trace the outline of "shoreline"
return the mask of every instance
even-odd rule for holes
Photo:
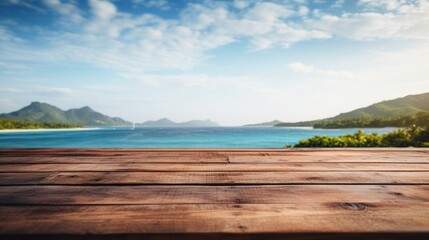
[[[94,130],[101,129],[99,128],[65,128],[51,129],[45,128],[47,129],[40,128],[38,129],[8,129],[0,130],[0,133],[8,133],[27,132],[39,132],[58,131],[83,131]]]

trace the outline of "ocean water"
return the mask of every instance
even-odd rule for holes
[[[50,131],[18,132],[0,132],[0,148],[110,148],[278,148],[283,147],[287,144],[293,144],[301,140],[317,135],[337,136],[349,133],[355,133],[358,129],[323,129],[301,128],[245,127],[212,127],[209,128],[105,128],[82,130]],[[393,131],[395,128],[375,128],[371,129],[363,129],[365,133],[384,133]]]

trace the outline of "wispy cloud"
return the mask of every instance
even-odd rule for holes
[[[78,61],[115,71],[120,76],[124,76],[141,81],[142,76],[152,76],[146,83],[173,80],[161,76],[155,78],[150,72],[168,69],[186,70],[201,65],[207,58],[207,52],[232,43],[247,42],[250,49],[258,51],[274,48],[288,48],[295,44],[303,41],[342,38],[357,40],[367,40],[395,38],[429,40],[429,5],[427,0],[421,0],[417,3],[400,1],[372,1],[360,0],[358,5],[363,8],[355,12],[346,12],[340,15],[309,8],[305,1],[284,3],[280,1],[222,1],[189,3],[179,13],[177,18],[171,19],[145,12],[138,14],[120,11],[113,1],[89,0],[89,9],[83,10],[73,1],[68,2],[61,0],[43,0],[45,7],[56,13],[63,24],[71,24],[75,27],[61,29],[47,28],[34,37],[37,41],[45,43],[43,49],[35,47],[29,42],[35,39],[26,39],[14,33],[12,27],[0,26],[1,55],[0,60],[4,62],[57,62]],[[168,7],[168,1],[134,0],[134,4],[140,4],[150,7]],[[186,85],[208,86],[207,81],[200,77],[179,81]],[[297,71],[306,72],[315,71],[314,67],[297,64],[289,66]],[[339,77],[353,77],[348,72],[325,71],[324,74]],[[343,3],[339,1],[334,4],[339,6]]]
[[[17,88],[12,88],[8,87],[6,88],[0,88],[0,92],[7,93],[15,93],[22,92],[22,90]]]
[[[294,62],[289,64],[290,69],[295,72],[302,73],[314,73],[334,78],[349,79],[358,79],[359,77],[355,74],[351,72],[342,70],[328,70],[314,67],[313,65],[309,65],[298,62]]]
[[[45,13],[47,12],[46,10],[28,2],[24,0],[5,0],[0,3],[6,4],[10,4],[22,6],[41,13]]]
[[[29,94],[29,93],[42,95],[49,96],[74,96],[78,94],[79,92],[75,90],[69,89],[71,88],[57,87],[50,87],[38,86],[35,86],[31,87],[0,87],[0,92],[6,93],[21,94]]]
[[[335,3],[330,7],[336,8],[340,8],[344,6],[345,2],[345,0],[336,0]]]
[[[61,15],[61,17],[65,18],[65,21],[71,21],[75,23],[81,22],[84,19],[82,18],[80,9],[72,3],[68,3],[64,2],[61,0],[43,0],[43,2],[48,8]]]
[[[315,70],[314,66],[310,65],[308,65],[298,62],[292,62],[294,63],[290,63],[289,66],[293,71],[298,72],[310,73],[315,71]]]
[[[169,2],[166,0],[132,0],[136,5],[140,5],[149,8],[155,8],[166,11],[167,10],[171,9],[170,8]]]
[[[345,13],[339,16],[327,13],[321,14],[317,18],[307,19],[304,24],[310,28],[325,32],[328,32],[334,36],[348,39],[359,40],[394,39],[406,39],[429,40],[429,1],[425,0],[415,1],[392,1],[388,0],[384,1],[368,1],[360,0],[360,5],[372,8],[353,13]]]

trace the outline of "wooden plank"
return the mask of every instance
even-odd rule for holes
[[[1,186],[0,191],[0,205],[62,205],[66,204],[77,205],[120,204],[225,204],[241,203],[256,204],[308,203],[333,201],[348,202],[393,202],[412,203],[429,201],[429,185],[414,185],[410,186],[396,185],[311,185],[237,186],[149,186]]]
[[[179,185],[186,184],[202,185],[207,184],[249,185],[268,184],[276,184],[280,185],[291,184],[383,184],[429,184],[429,172],[286,172],[220,172],[57,172],[55,173],[47,172],[41,173],[0,173],[0,185],[107,185],[111,184],[118,185],[146,185],[155,184],[160,185],[175,184]]]
[[[56,148],[54,149],[0,149],[0,157],[9,157],[28,156],[32,157],[37,156],[116,156],[199,156],[222,156],[229,155],[233,156],[237,155],[252,156],[272,156],[295,155],[304,155],[308,154],[313,155],[317,153],[317,155],[344,156],[353,155],[377,155],[381,156],[390,154],[395,155],[414,156],[429,155],[429,148],[336,148],[315,148],[293,149],[283,149],[279,148],[275,149],[74,149],[72,148],[68,149]]]
[[[293,233],[286,232],[276,233],[254,233],[250,232],[238,233],[187,233],[135,233],[131,234],[127,233],[97,234],[44,234],[26,235],[8,234],[1,235],[2,240],[55,240],[59,239],[64,240],[76,240],[80,239],[85,240],[91,239],[98,240],[115,240],[119,239],[130,240],[200,240],[202,239],[207,240],[263,240],[267,239],[272,240],[316,240],[320,239],[339,240],[363,240],[406,240],[410,239],[417,240],[427,240],[427,233],[423,232],[372,232],[368,233],[366,232],[346,233],[342,232],[338,233],[326,232],[315,232]]]
[[[369,151],[359,150],[350,151],[348,149],[341,151],[331,151],[326,149],[319,151],[307,151],[273,152],[268,151],[254,152],[219,152],[217,153],[232,156],[252,156],[256,157],[261,156],[286,156],[297,157],[330,157],[334,158],[339,157],[363,157],[367,156],[374,157],[380,157],[380,158],[393,156],[404,157],[429,157],[427,152],[418,150],[410,151],[388,150],[381,150],[375,151],[367,150]]]
[[[243,234],[248,233],[281,233],[285,234],[298,233],[399,233],[427,233],[429,229],[429,203],[402,204],[351,202],[346,203],[333,200],[328,202],[307,204],[300,203],[292,204],[286,204],[254,205],[250,204],[218,205],[207,204],[199,205],[166,205],[74,206],[60,206],[53,208],[49,206],[0,206],[0,214],[2,221],[0,228],[0,234],[132,234],[159,233],[208,233],[212,234],[227,233]]]
[[[328,155],[324,154],[309,154],[307,153],[303,155],[291,154],[275,156],[259,156],[251,155],[247,156],[239,155],[230,155],[229,158],[225,152],[224,156],[203,156],[203,154],[198,154],[194,156],[113,156],[108,157],[102,156],[92,157],[82,156],[62,156],[58,157],[42,156],[0,157],[0,164],[33,163],[96,163],[100,164],[111,163],[195,163],[224,163],[228,162],[235,163],[276,163],[299,162],[377,162],[390,163],[394,162],[399,163],[429,163],[429,156],[418,154],[403,154],[393,155],[391,154],[387,155],[355,154],[357,155],[332,154]]]
[[[154,156],[143,156],[139,157],[133,156],[109,157],[76,157],[72,156],[50,157],[0,157],[0,164],[7,164],[30,163],[38,164],[47,163],[59,163],[63,164],[67,163],[74,164],[81,163],[79,164],[86,163],[102,164],[121,163],[190,163],[228,163],[228,158],[226,157],[215,156],[211,157],[185,156],[170,156],[166,157]]]
[[[308,152],[369,152],[429,152],[429,147],[416,148],[408,147],[393,147],[377,148],[373,147],[367,148],[361,147],[356,148],[0,148],[0,152],[15,152],[17,151],[24,152],[96,152],[165,152],[238,152],[248,153],[255,152],[299,152],[303,153]]]
[[[161,234],[175,238],[174,233],[195,239],[212,239],[229,237],[233,239],[284,239],[294,234],[301,240],[303,234],[311,234],[307,239],[322,238],[340,233],[356,239],[367,233],[375,239],[378,234],[390,233],[395,238],[402,235],[414,240],[417,233],[423,240],[429,235],[429,149],[395,149],[257,149],[97,149],[0,149],[0,237],[16,238],[42,236],[26,234],[48,234],[43,236],[63,238],[65,234],[76,234],[71,237],[98,237],[136,234],[137,240],[142,238],[141,234]],[[160,235],[152,235],[157,240]]]
[[[303,171],[390,171],[429,171],[429,164],[378,163],[289,163],[267,164],[248,164],[244,163],[224,164],[213,163],[209,164],[202,164],[198,163],[194,164],[173,163],[169,164],[155,163],[137,163],[133,164],[1,164],[0,172],[59,172],[104,171],[142,171],[171,172],[175,171],[180,172],[211,172],[215,171],[236,172],[280,172]]]
[[[45,173],[0,173],[0,185],[34,185],[45,181],[50,178],[49,177],[54,175],[58,173],[43,172]]]
[[[295,155],[273,156],[229,156],[227,160],[231,163],[276,163],[299,162],[354,162],[391,163],[429,163],[429,156],[420,156],[422,155],[415,156],[387,155],[383,156],[371,155],[359,155],[343,156],[339,155],[331,156],[323,156],[312,154],[314,155],[301,155],[297,156]]]
[[[70,149],[66,150],[54,149],[50,149],[46,150],[24,150],[4,151],[0,151],[0,157],[24,157],[22,156],[30,157],[59,157],[63,156],[70,157],[142,157],[146,156],[151,157],[176,157],[180,156],[184,157],[188,156],[201,157],[220,157],[225,156],[216,152],[194,151],[187,152],[179,151],[178,152],[172,151],[163,151],[159,152],[153,151],[146,151],[142,150],[138,151],[128,151],[118,150],[114,151],[110,150],[87,149],[89,150],[81,149]]]

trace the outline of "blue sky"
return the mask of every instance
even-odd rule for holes
[[[429,0],[331,0],[218,1],[114,0],[2,0],[0,4],[0,112],[10,112],[36,101],[46,102],[64,109],[75,108],[88,105],[100,112],[137,122],[167,117],[176,121],[195,119],[210,119],[225,125],[236,125],[274,120],[291,121],[309,120],[328,117],[383,100],[429,91]]]

